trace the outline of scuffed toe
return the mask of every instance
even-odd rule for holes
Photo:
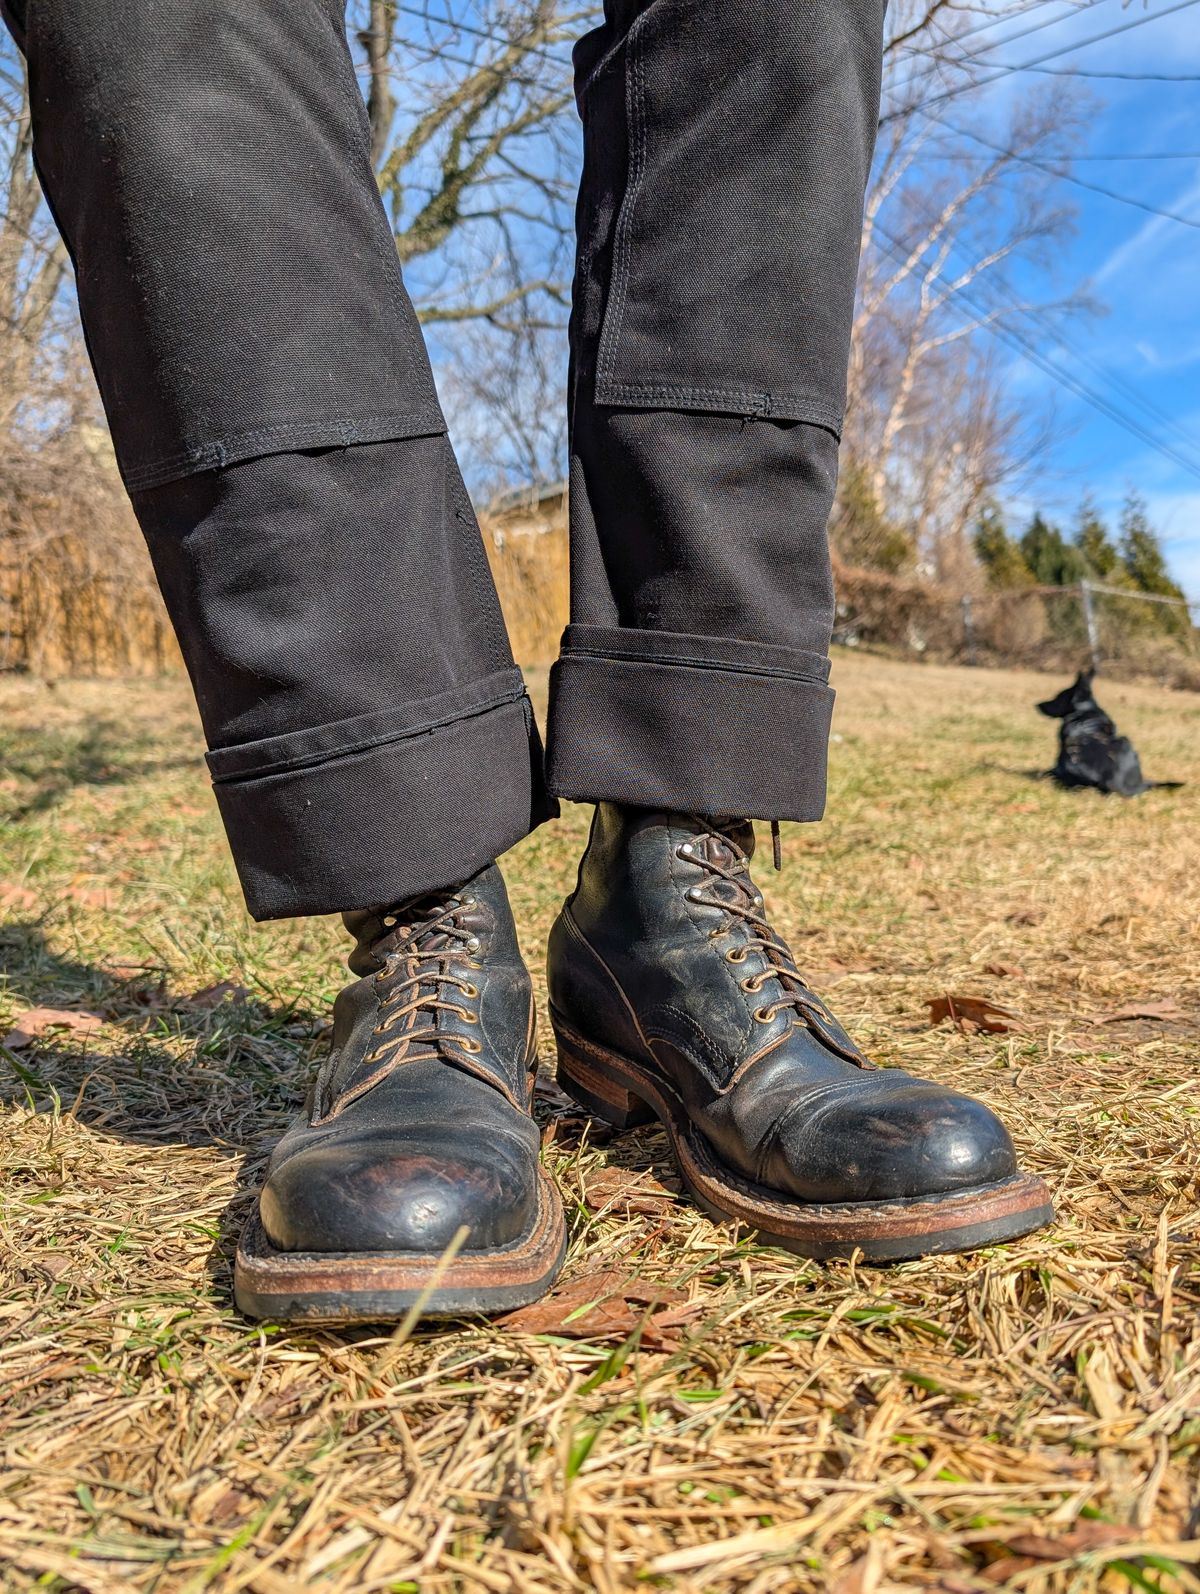
[[[998,1183],[1017,1173],[1016,1157],[1008,1131],[984,1104],[939,1086],[902,1076],[894,1081],[883,1071],[831,1096],[821,1109],[802,1099],[777,1127],[773,1149],[764,1162],[763,1181],[804,1200],[834,1203],[879,1201],[932,1196]]]
[[[465,1225],[468,1231],[465,1250],[494,1249],[515,1242],[534,1222],[537,1199],[534,1158],[525,1153],[519,1158],[494,1142],[479,1158],[450,1141],[440,1146],[427,1134],[419,1148],[394,1139],[369,1138],[314,1146],[282,1161],[267,1181],[259,1202],[263,1227],[271,1242],[281,1250],[311,1252],[398,1252],[440,1255]]]

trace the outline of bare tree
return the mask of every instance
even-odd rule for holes
[[[1065,171],[1082,128],[1084,101],[1079,93],[1026,94],[1010,104],[1004,124],[980,135],[972,90],[982,67],[962,35],[978,26],[966,9],[944,0],[902,0],[894,9],[885,59],[885,96],[873,179],[866,198],[862,263],[852,342],[845,447],[857,491],[865,477],[876,505],[909,530],[913,556],[942,578],[962,581],[971,562],[965,533],[980,501],[1025,462],[1045,432],[1012,412],[989,333],[1020,342],[1032,320],[1042,327],[1093,308],[1079,288],[1056,293],[1050,285],[1057,246],[1073,225],[1074,212],[1044,170]],[[940,113],[932,86],[955,83],[954,117]],[[1034,0],[1003,13],[1015,17],[1036,8]]]
[[[0,123],[5,131],[0,139],[0,180],[3,186],[3,209],[0,218],[0,429],[10,431],[46,361],[48,337],[63,328],[60,295],[68,265],[66,253],[45,212],[33,164],[31,123],[24,75],[16,61],[0,66]]]
[[[434,10],[393,0],[366,0],[358,35],[367,74],[367,100],[379,184],[421,318],[429,324],[478,320],[525,335],[532,319],[562,325],[569,277],[567,250],[577,145],[570,87],[569,44],[592,12],[565,8],[561,0],[533,0]]]

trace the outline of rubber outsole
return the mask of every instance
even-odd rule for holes
[[[686,1189],[699,1206],[718,1222],[732,1222],[756,1234],[761,1242],[776,1245],[803,1257],[821,1260],[860,1254],[869,1261],[901,1261],[927,1255],[975,1249],[1032,1233],[1054,1221],[1054,1210],[1048,1186],[1036,1176],[1018,1174],[1005,1181],[944,1194],[873,1203],[809,1204],[756,1185],[722,1163],[664,1082],[649,1075],[633,1061],[588,1040],[551,1013],[558,1051],[558,1077],[561,1087],[595,1117],[621,1128],[658,1119],[666,1130]]]
[[[443,1318],[503,1313],[539,1300],[552,1287],[565,1255],[567,1235],[560,1197],[549,1177],[539,1169],[538,1211],[529,1233],[510,1246],[485,1252],[458,1253],[441,1272],[441,1256],[412,1253],[324,1253],[283,1251],[273,1246],[263,1229],[257,1210],[242,1234],[235,1259],[234,1290],[237,1307],[248,1317],[283,1322],[363,1323],[398,1319],[420,1304],[422,1318]]]

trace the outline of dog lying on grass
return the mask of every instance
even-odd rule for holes
[[[1049,775],[1063,786],[1075,788],[1083,786],[1128,797],[1156,788],[1176,788],[1183,783],[1146,781],[1142,774],[1139,758],[1129,738],[1117,734],[1114,722],[1098,705],[1092,690],[1095,668],[1082,671],[1073,683],[1056,696],[1035,706],[1045,715],[1060,720],[1058,761]]]

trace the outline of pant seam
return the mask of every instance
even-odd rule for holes
[[[417,411],[392,411],[357,417],[340,416],[300,419],[234,433],[123,470],[123,480],[128,491],[142,491],[206,469],[220,469],[250,457],[259,445],[269,445],[263,452],[284,452],[277,444],[295,438],[327,437],[325,442],[303,441],[298,447],[346,447],[377,442],[406,440],[411,437],[440,435],[445,432],[445,420],[438,408],[427,406]],[[388,435],[368,436],[363,432],[384,426],[396,429]]]
[[[607,663],[620,663],[629,662],[653,665],[679,666],[738,674],[745,674],[796,681],[828,687],[827,681],[816,675],[760,664],[739,664],[728,661],[719,661],[697,656],[655,654],[646,652],[628,652],[612,653],[585,647],[572,647],[561,654],[560,663],[582,658]]]
[[[771,392],[682,386],[648,385],[619,382],[609,376],[599,376],[596,385],[596,403],[601,404],[647,405],[657,407],[706,408],[745,415],[752,418],[793,420],[821,425],[839,436],[844,420],[844,411],[820,400]]]
[[[523,682],[520,688],[493,695],[468,709],[405,725],[393,731],[347,741],[332,748],[275,760],[224,775],[212,773],[213,786],[245,784],[260,779],[317,768],[343,759],[429,734],[480,717],[499,708],[528,699]]]
[[[626,111],[627,138],[631,169],[616,221],[609,298],[600,332],[595,383],[597,395],[601,386],[612,378],[623,319],[631,267],[631,242],[634,214],[639,196],[646,162],[640,57],[636,48],[650,12],[643,10],[631,25],[625,38],[627,104]],[[613,316],[612,329],[609,334],[610,320]]]
[[[511,656],[511,647],[494,579],[483,541],[483,534],[448,438],[445,445],[449,458],[449,480],[455,518],[465,536],[465,546],[479,586],[479,595],[491,648],[496,657]]]

